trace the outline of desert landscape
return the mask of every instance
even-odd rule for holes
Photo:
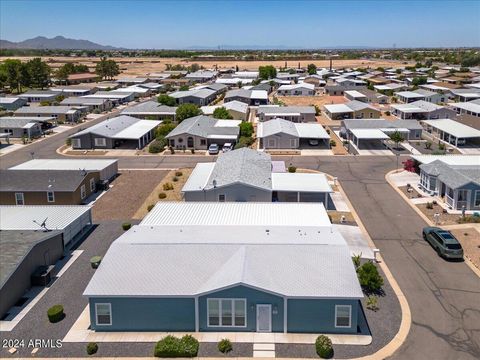
[[[285,60],[246,61],[246,60],[201,60],[186,58],[174,58],[140,57],[132,58],[122,57],[111,57],[120,65],[121,73],[125,76],[142,76],[151,73],[161,72],[165,70],[167,65],[181,64],[185,66],[191,65],[195,63],[207,69],[213,68],[217,65],[217,69],[225,69],[234,68],[238,65],[239,70],[258,70],[258,66],[272,65],[278,68],[285,66]],[[391,67],[396,68],[410,65],[414,65],[414,63],[405,64],[404,62],[394,60],[378,59],[357,59],[349,60],[333,59],[333,68],[372,68],[383,67],[387,68]],[[87,65],[92,72],[100,58],[96,57],[41,57],[51,68],[59,68],[67,62]],[[330,66],[330,60],[323,60],[308,59],[304,60],[291,60],[287,61],[287,66],[292,67],[307,67],[307,65],[312,63],[321,68]],[[33,56],[20,56],[16,57],[9,57],[23,61],[27,61],[33,58]],[[0,61],[6,59],[4,56]]]

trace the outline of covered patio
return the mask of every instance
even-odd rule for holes
[[[422,122],[425,132],[435,138],[448,144],[454,145],[456,147],[471,147],[480,148],[480,131],[474,128],[450,119],[440,119],[438,120],[426,120]]]
[[[350,129],[351,136],[349,136],[349,140],[355,144],[358,149],[365,148],[385,148],[383,141],[391,138],[380,129]]]
[[[322,202],[328,210],[329,198],[329,194],[333,192],[333,191],[325,175],[321,173],[272,173],[272,201],[285,202]]]

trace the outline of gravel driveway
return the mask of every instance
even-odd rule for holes
[[[166,170],[128,170],[120,172],[119,176],[111,183],[112,187],[102,196],[95,202],[92,210],[94,222],[106,220],[130,220],[155,188],[168,173]]]

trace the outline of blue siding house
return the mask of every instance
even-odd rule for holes
[[[363,296],[346,242],[341,235],[333,229],[328,221],[326,226],[258,225],[258,217],[252,225],[244,224],[251,214],[241,214],[255,206],[260,208],[280,206],[275,203],[260,203],[244,206],[224,205],[239,210],[234,216],[241,225],[152,225],[152,219],[131,228],[112,244],[83,294],[89,298],[91,328],[96,331],[239,332],[341,333],[346,334],[358,333],[359,316],[362,312],[360,300]],[[303,211],[307,220],[313,211],[321,217],[326,215],[323,204],[282,204],[282,211]]]

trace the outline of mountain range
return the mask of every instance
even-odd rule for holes
[[[47,38],[43,36],[39,36],[34,38],[18,42],[14,42],[0,39],[0,49],[42,49],[40,50],[49,49],[76,50],[116,50],[117,48],[110,46],[101,45],[87,40],[70,39],[62,36],[57,36],[53,38]]]

